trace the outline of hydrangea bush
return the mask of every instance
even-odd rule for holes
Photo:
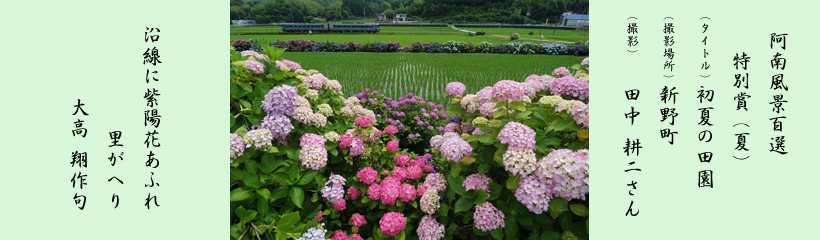
[[[427,101],[422,97],[409,93],[396,99],[388,97],[381,93],[367,89],[353,96],[360,100],[361,105],[373,111],[377,114],[377,122],[381,125],[386,126],[385,130],[396,131],[395,135],[402,140],[400,144],[404,147],[417,154],[423,154],[428,146],[429,138],[435,135],[443,133],[445,124],[449,123],[449,118],[445,112],[442,105],[432,102]]]
[[[402,48],[400,43],[396,42],[384,42],[378,41],[374,42],[358,43],[352,41],[346,42],[322,41],[300,39],[280,40],[278,39],[269,43],[270,46],[287,49],[289,51],[312,52],[415,52],[438,53],[488,53],[511,54],[537,54],[560,55],[589,56],[589,42],[581,41],[569,44],[557,43],[546,43],[518,42],[494,44],[487,42],[482,42],[475,44],[469,41],[465,42],[450,41],[442,42],[415,42]],[[239,50],[258,49],[258,44],[254,43],[255,48],[236,48]],[[243,40],[231,40],[234,41],[245,41]]]
[[[579,239],[588,239],[589,144],[589,62],[587,58],[580,64],[567,68],[560,68],[546,75],[532,75],[522,81],[503,80],[472,94],[460,92],[460,83],[450,83],[445,91],[454,98],[446,111],[462,121],[442,134],[431,137],[430,143],[439,171],[444,173],[448,188],[440,199],[440,210],[432,217],[445,216],[453,222],[442,221],[447,227],[445,236],[457,239],[479,238],[512,239],[558,239],[570,235]]]
[[[278,56],[286,49],[267,48],[263,51],[235,50],[231,52],[230,182],[230,236],[236,239],[387,239],[552,238],[571,235],[580,239],[587,239],[588,145],[588,60],[573,68],[575,72],[559,70],[550,75],[528,77],[524,82],[504,81],[473,94],[465,94],[465,84],[451,82],[444,91],[453,98],[447,109],[410,94],[395,100],[369,90],[348,97],[342,92],[340,83]]]
[[[255,50],[253,51],[259,52],[262,50],[260,45],[257,40],[253,39],[247,40],[241,39],[237,39],[239,40],[230,40],[231,45],[234,49],[236,51]]]

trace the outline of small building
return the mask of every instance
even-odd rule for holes
[[[561,20],[559,21],[559,25],[565,26],[588,27],[589,27],[589,15],[587,14],[575,14],[571,12],[566,12],[561,15]]]
[[[401,13],[400,14],[396,14],[393,20],[393,23],[403,23],[407,22],[407,14]]]
[[[381,13],[378,16],[378,18],[377,22],[380,23],[384,23],[388,22],[388,19],[386,15],[387,14]]]

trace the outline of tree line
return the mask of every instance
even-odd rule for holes
[[[398,13],[406,13],[411,20],[427,22],[450,23],[469,23],[542,24],[548,20],[551,24],[559,21],[561,14],[568,11],[576,13],[588,13],[589,5],[589,0],[230,0],[230,14],[231,20],[243,19],[248,20],[254,20],[260,24],[284,22],[318,22],[347,20],[360,21],[365,17],[373,20],[380,13],[385,13],[390,21]]]

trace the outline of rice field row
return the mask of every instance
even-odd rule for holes
[[[282,57],[299,63],[304,67],[318,70],[328,78],[339,80],[343,87],[343,91],[348,94],[355,94],[366,88],[379,91],[387,96],[395,98],[407,93],[413,93],[421,96],[430,101],[444,103],[449,97],[443,92],[447,83],[454,81],[463,82],[467,87],[466,92],[473,93],[500,80],[509,80],[522,81],[531,74],[544,75],[561,66],[568,67],[581,62],[584,57],[566,56],[492,54],[438,54],[416,53],[373,53],[359,52],[341,53],[285,52]]]
[[[465,35],[465,34],[449,27],[408,27],[386,26],[380,26],[380,33],[391,34],[448,34]],[[282,33],[281,26],[230,26],[230,34],[233,35],[253,33]]]
[[[231,35],[230,39],[258,39],[262,43],[267,43],[278,39],[282,40],[297,39],[303,39],[319,41],[329,41],[344,42],[353,41],[359,43],[374,42],[378,41],[387,42],[394,41],[398,42],[403,46],[407,46],[416,41],[425,42],[432,42],[436,41],[441,42],[452,41],[466,42],[470,41],[475,44],[486,41],[495,44],[513,42],[507,40],[461,35],[394,35],[372,34],[315,34],[311,35],[304,34],[300,35]]]
[[[587,42],[589,39],[589,31],[580,30],[548,29],[539,29],[517,28],[460,28],[458,29],[477,32],[483,31],[488,35],[496,35],[509,36],[513,33],[519,33],[520,38],[525,38],[536,39],[540,38],[540,35],[544,35],[544,39],[560,40],[573,42],[582,40]],[[529,35],[529,32],[533,32],[533,35]]]
[[[380,33],[408,34],[447,34],[466,35],[465,33],[461,32],[449,27],[407,27],[385,26],[380,26]]]
[[[281,33],[282,31],[280,26],[231,26],[230,29],[230,34],[233,35],[237,34],[254,33],[259,33],[263,32],[268,33]]]

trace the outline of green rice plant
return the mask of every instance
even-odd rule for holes
[[[531,74],[545,75],[558,67],[569,67],[581,61],[584,57],[566,56],[488,54],[437,54],[415,53],[379,53],[351,52],[341,53],[285,52],[282,56],[287,59],[298,62],[304,66],[311,66],[329,78],[339,80],[345,92],[358,92],[365,88],[370,88],[393,98],[409,93],[417,94],[430,101],[445,103],[449,97],[442,92],[448,82],[457,81],[466,84],[468,92],[476,92],[485,86],[492,86],[496,81],[509,80],[521,81]]]

